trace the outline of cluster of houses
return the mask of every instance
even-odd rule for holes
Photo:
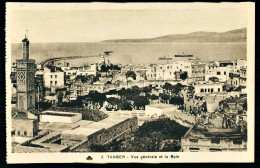
[[[195,119],[195,126],[201,118],[208,119],[206,124],[209,124],[223,133],[223,129],[233,129],[239,126],[240,132],[244,132],[246,127],[247,117],[247,94],[246,90],[247,74],[247,61],[242,59],[235,61],[221,61],[203,62],[198,59],[184,59],[175,61],[171,58],[167,58],[159,59],[157,64],[145,65],[117,65],[115,66],[110,63],[106,64],[105,57],[101,55],[99,63],[92,64],[81,67],[70,67],[68,63],[49,64],[44,66],[35,66],[34,60],[29,59],[29,41],[26,37],[23,42],[24,53],[23,58],[12,64],[11,73],[12,93],[12,105],[17,107],[18,111],[13,114],[13,119],[14,135],[20,136],[31,137],[38,135],[39,125],[37,115],[43,123],[45,120],[52,123],[63,123],[65,117],[71,123],[81,122],[82,116],[67,112],[43,112],[39,115],[34,112],[40,102],[48,101],[54,104],[61,102],[70,102],[77,99],[77,97],[87,95],[92,91],[97,91],[100,93],[106,93],[115,90],[127,89],[136,86],[143,88],[148,86],[153,88],[151,92],[158,96],[166,90],[163,87],[166,83],[174,85],[181,83],[182,89],[180,95],[183,99],[183,109],[180,109],[186,112],[185,116],[181,113],[174,113],[180,119],[182,124],[187,121],[181,118],[192,118],[188,125]],[[146,106],[146,116],[167,114],[172,115],[176,109],[172,110],[173,107],[162,103],[161,101],[157,101]],[[206,144],[212,139],[207,136],[203,139],[193,141],[185,139],[191,137],[194,139],[198,126],[184,136],[182,151],[188,150],[193,151],[199,149],[197,141],[205,141]],[[134,126],[136,126],[137,119],[134,119]],[[238,143],[240,145],[245,143],[244,140]],[[238,149],[243,150],[247,148],[244,146]],[[201,137],[210,133],[206,131]],[[210,150],[219,150],[215,147]],[[223,150],[236,150],[226,148]],[[218,144],[223,142],[218,139]],[[79,134],[72,130],[73,134]],[[112,123],[111,128],[115,126]],[[104,128],[103,124],[100,128]],[[240,136],[236,134],[236,138]],[[208,148],[202,150],[209,150]],[[30,114],[35,113],[35,115]]]
[[[167,82],[173,84],[180,83],[184,85],[190,85],[194,87],[195,96],[213,97],[215,98],[208,98],[207,109],[213,112],[218,107],[217,103],[213,103],[227,98],[231,96],[239,96],[239,94],[246,94],[246,60],[228,61],[221,61],[203,62],[197,59],[195,60],[184,60],[174,61],[171,59],[159,59],[157,64],[145,65],[140,64],[138,65],[116,65],[120,68],[116,70],[109,69],[104,72],[100,66],[109,66],[110,63],[106,64],[104,57],[100,58],[100,63],[96,63],[81,67],[70,67],[68,63],[52,65],[47,65],[42,68],[38,68],[35,73],[36,97],[36,102],[45,101],[58,102],[58,98],[62,91],[63,101],[69,102],[77,99],[78,96],[83,96],[87,95],[92,91],[97,91],[101,93],[105,93],[111,90],[119,90],[123,88],[130,88],[134,86],[143,87],[150,86],[162,91],[162,86]],[[12,64],[12,70],[13,100],[16,99],[16,64]],[[184,95],[185,101],[190,102],[190,101],[194,102],[195,101],[194,97],[186,99]],[[129,76],[125,75],[130,71],[135,75]],[[13,101],[14,105],[17,101]]]

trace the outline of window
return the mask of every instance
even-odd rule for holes
[[[162,69],[162,67],[159,68]]]
[[[224,71],[224,75],[226,75],[226,71]]]
[[[50,81],[50,85],[54,84],[53,83],[53,81]]]
[[[234,139],[233,142],[233,144],[237,144],[240,145],[242,144],[242,139]]]
[[[207,91],[207,89],[203,89],[205,90],[206,93]]]
[[[212,152],[221,152],[222,150],[218,148],[209,148],[209,151]]]
[[[57,85],[57,81],[55,81],[55,85]]]
[[[24,136],[27,136],[27,132],[25,130],[24,132]]]
[[[57,78],[57,75],[55,75],[55,78]]]
[[[156,77],[156,74],[154,74],[154,77]]]
[[[211,93],[215,92],[214,91],[213,87],[212,89],[211,87]]]
[[[52,78],[52,75],[50,75],[50,78]]]
[[[20,135],[20,131],[17,132],[18,136]]]
[[[210,92],[210,88],[208,88],[208,92]]]
[[[204,89],[201,89],[200,91],[201,93],[204,92]]]
[[[149,77],[149,74],[147,74],[147,77]]]
[[[217,75],[220,75],[221,74],[219,70],[217,73]]]
[[[169,66],[167,66],[167,69],[169,69]]]
[[[171,71],[170,74],[171,76]]]
[[[218,88],[218,92],[220,92],[220,88]]]

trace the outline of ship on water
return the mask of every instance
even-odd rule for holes
[[[176,57],[193,57],[193,55],[189,54],[185,54],[183,51],[183,54],[178,54],[174,56]]]

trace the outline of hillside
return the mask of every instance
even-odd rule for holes
[[[138,39],[118,39],[101,41],[101,42],[106,43],[237,43],[246,42],[247,36],[247,32],[246,28],[241,28],[243,29],[237,29],[225,32],[220,33],[214,32],[202,32],[204,31],[195,32],[187,34],[175,34],[157,37],[156,38]]]

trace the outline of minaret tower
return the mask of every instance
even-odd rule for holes
[[[35,82],[35,60],[31,59],[29,59],[29,44],[28,35],[25,35],[25,37],[22,41],[23,56],[22,59],[20,59],[16,60],[17,66],[17,109],[20,110],[27,110],[33,108],[35,108],[35,86],[34,88]]]

